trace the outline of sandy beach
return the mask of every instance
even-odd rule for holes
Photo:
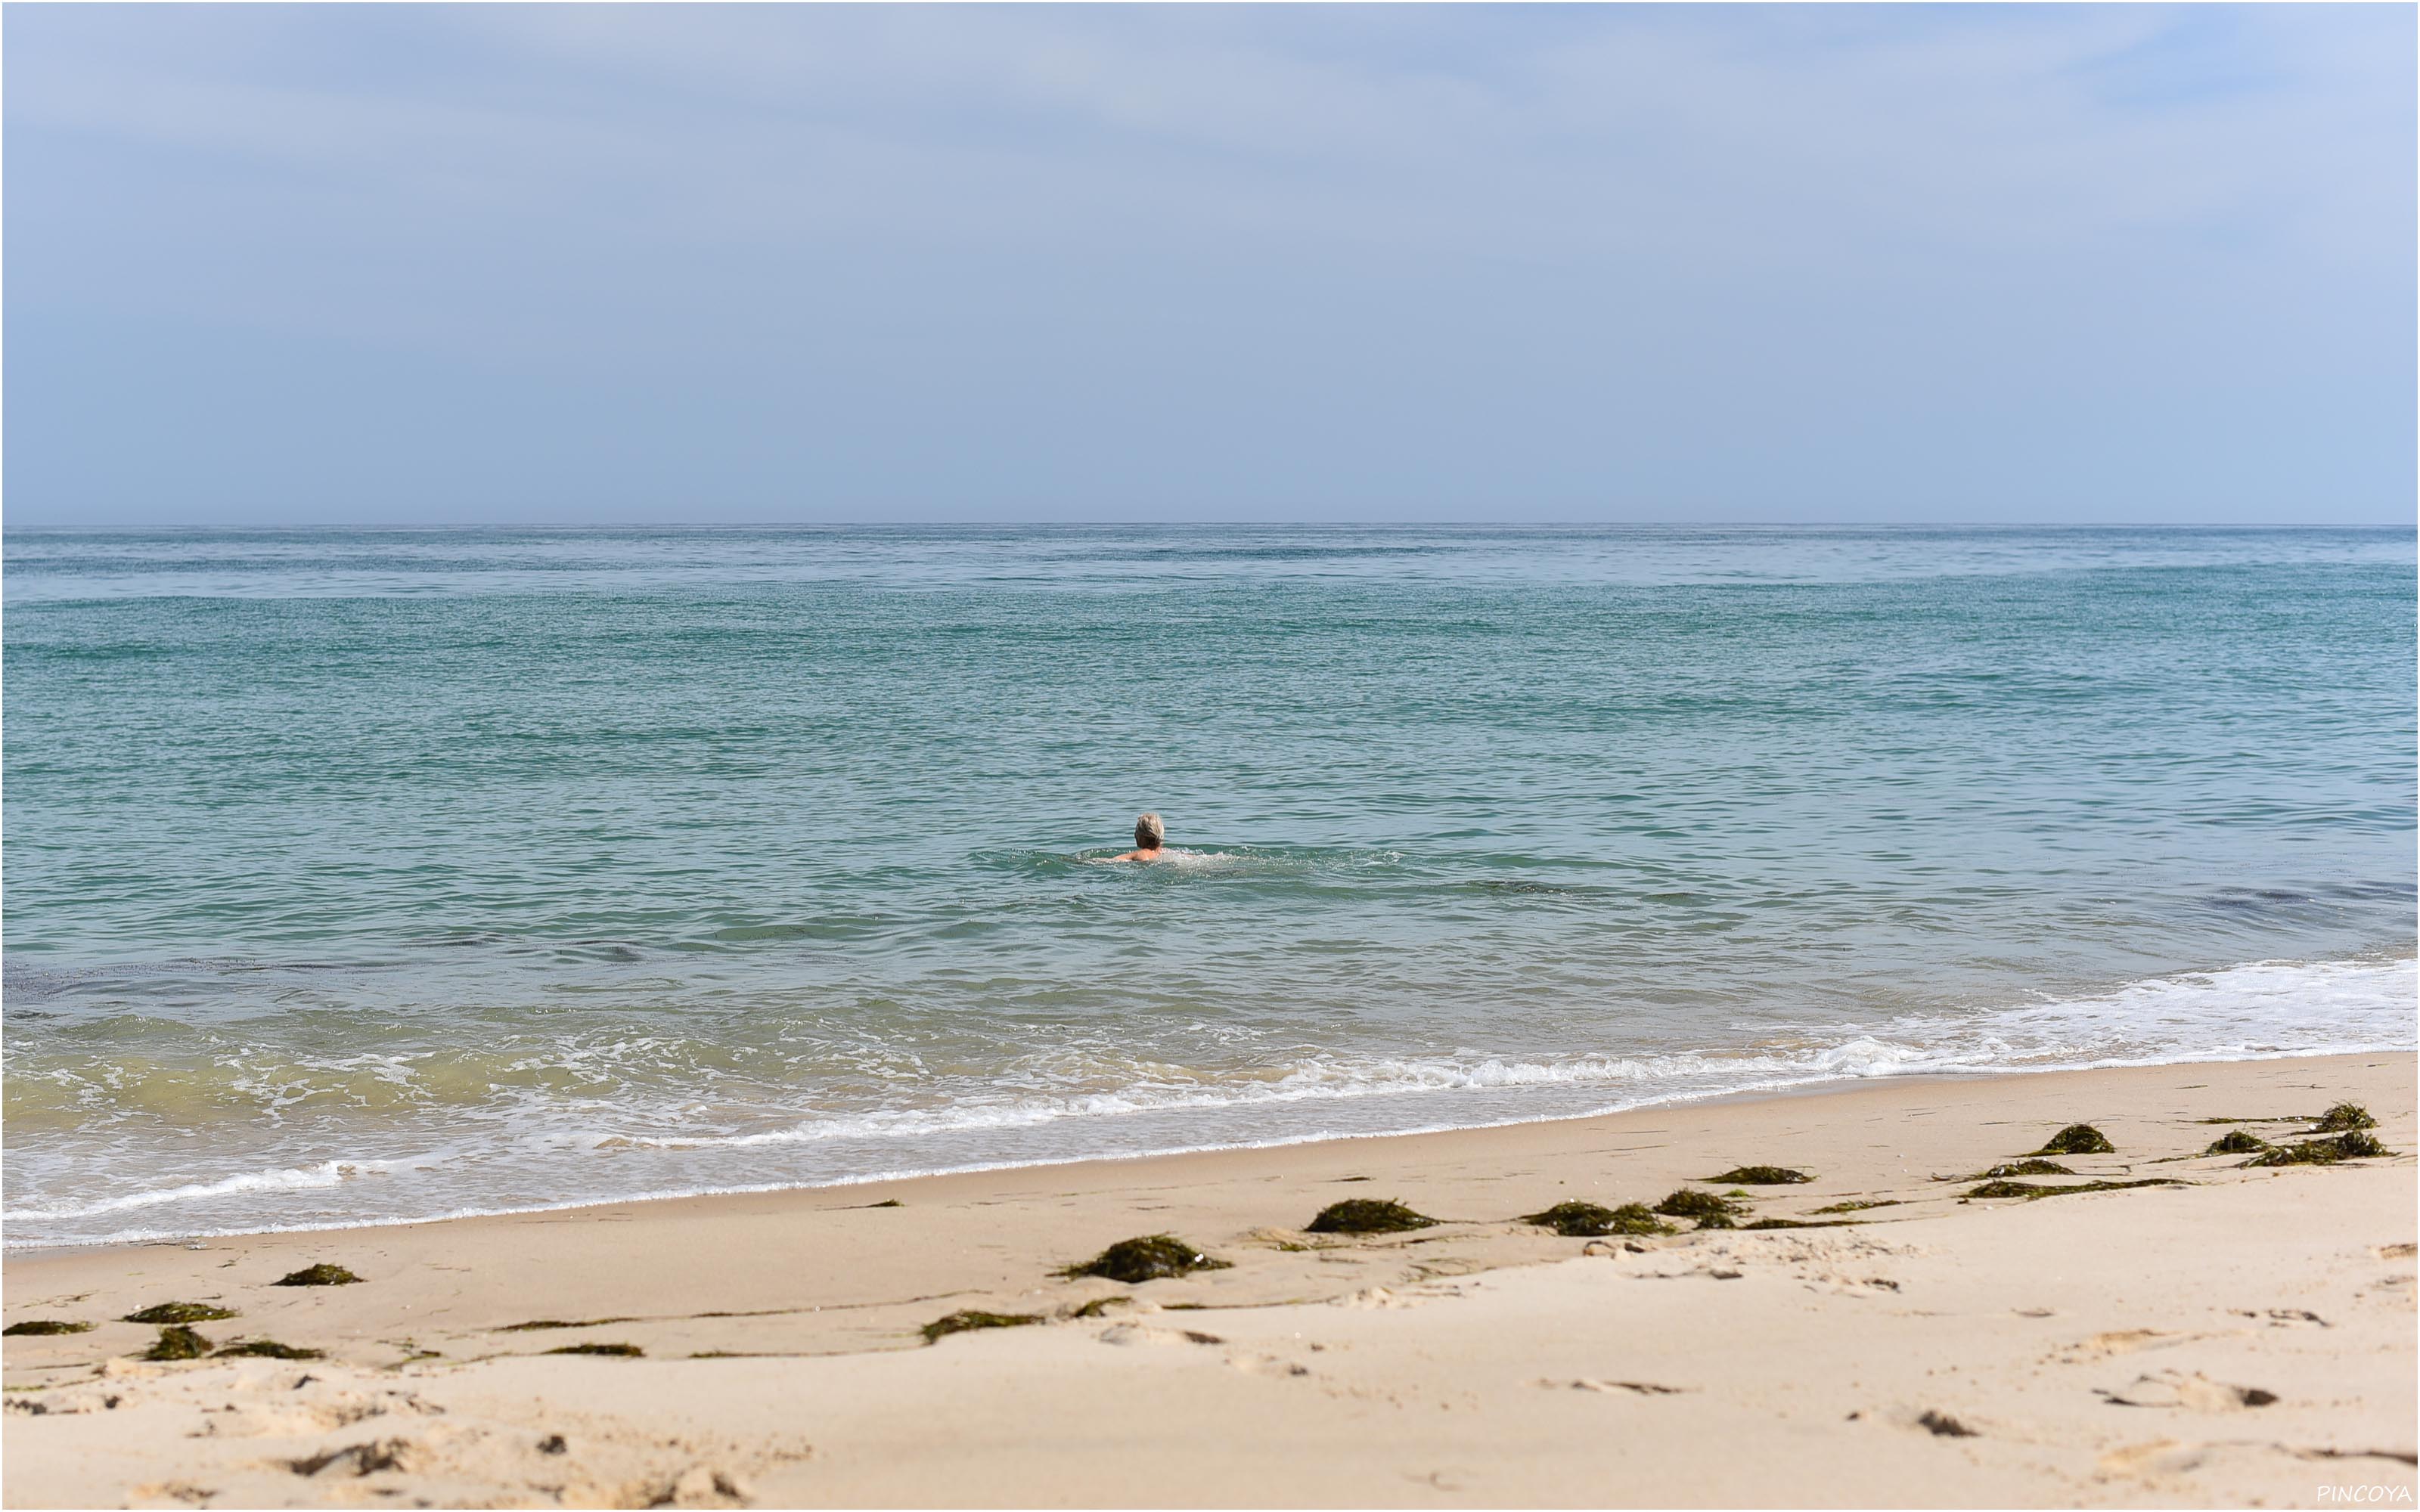
[[[1547,1123],[362,1229],[12,1255],[6,1262],[6,1320],[92,1323],[85,1332],[7,1339],[7,1505],[1533,1504],[2410,1504],[2414,1492],[2414,1058],[2376,1055],[1898,1082]],[[1655,1203],[1680,1188],[1746,1194],[1737,1227],[1587,1239],[1520,1221],[1559,1202]],[[2392,1156],[2355,1164],[2255,1168],[2204,1148],[2235,1129],[2281,1145],[2340,1102],[2366,1105]],[[2168,1181],[2036,1198],[1970,1198],[1981,1174],[2078,1121],[2100,1129],[2115,1152],[2064,1156],[2034,1184]],[[1130,1285],[1056,1273],[1125,1238],[1173,1233],[1227,1267]],[[234,1313],[191,1325],[212,1349],[264,1339],[323,1357],[142,1361],[163,1331],[124,1316],[178,1301]],[[1351,1197],[1394,1199],[1439,1223],[1392,1234],[1307,1233],[1314,1213]],[[974,1312],[1037,1320],[923,1339],[926,1324]],[[1705,1180],[1754,1164],[1810,1173],[1803,1185]],[[274,1286],[318,1263],[357,1273],[357,1285]]]

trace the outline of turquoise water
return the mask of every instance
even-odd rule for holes
[[[2408,532],[1200,529],[15,533],[6,539],[6,1237],[17,1244],[400,1219],[673,1192],[837,1181],[899,1172],[1550,1117],[1745,1088],[1928,1070],[2004,1070],[2413,1043],[2415,561]],[[1177,865],[1107,866],[1142,809],[1167,814]]]

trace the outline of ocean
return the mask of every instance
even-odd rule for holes
[[[1831,1080],[2414,1046],[2415,552],[2411,531],[1074,527],[11,533],[5,538],[5,1241],[17,1246],[380,1223],[669,1194],[838,1183],[917,1172],[1525,1120]],[[1142,810],[1166,814],[1174,861],[1113,866]]]

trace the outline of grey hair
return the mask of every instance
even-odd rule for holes
[[[1158,849],[1164,844],[1166,831],[1162,817],[1155,812],[1146,812],[1139,817],[1135,825],[1135,840],[1139,849]]]

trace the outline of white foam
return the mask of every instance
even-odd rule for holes
[[[609,1191],[546,1206],[448,1207],[447,1214],[535,1211],[708,1192],[777,1190],[954,1171],[1532,1121],[1684,1100],[1910,1073],[2001,1073],[2413,1048],[2420,963],[2406,959],[2305,963],[2273,961],[2135,981],[2105,993],[2009,1005],[1965,1014],[1906,1015],[1872,1024],[1832,1022],[1763,1026],[1765,1044],[1644,1057],[1508,1057],[1469,1051],[1427,1057],[1309,1057],[1264,1081],[1141,1083],[1109,1091],[1032,1095],[986,1103],[882,1110],[804,1120],[781,1130],[689,1135],[596,1131],[571,1140],[559,1129],[535,1133],[528,1144],[562,1160],[582,1149],[726,1152],[862,1141],[877,1143],[1035,1129],[1058,1123],[1324,1104],[1370,1108],[1358,1124],[1264,1140],[1229,1138],[1188,1142],[1177,1125],[1145,1149],[1111,1146],[1004,1161],[899,1162],[799,1180]],[[480,1151],[458,1149],[387,1160],[331,1160],[99,1199],[8,1211],[7,1223],[81,1221],[126,1211],[332,1189],[366,1175],[402,1175],[458,1164]],[[423,1215],[286,1226],[195,1227],[8,1241],[9,1248],[432,1219]],[[1439,1110],[1419,1094],[1512,1093],[1552,1088],[1582,1094],[1523,1106],[1495,1097]],[[408,1180],[388,1201],[408,1205]]]
[[[137,1193],[92,1202],[47,1208],[14,1208],[5,1214],[8,1221],[75,1219],[169,1204],[248,1194],[332,1188],[357,1179],[432,1166],[444,1159],[441,1154],[399,1160],[332,1160],[310,1165],[240,1174],[216,1180]]]

